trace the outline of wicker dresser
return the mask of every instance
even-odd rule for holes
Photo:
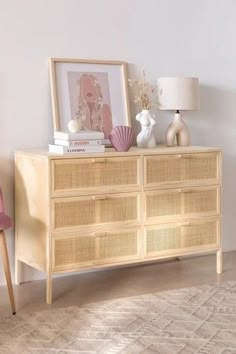
[[[22,262],[47,273],[47,303],[52,303],[52,278],[53,274],[142,262],[159,259],[212,252],[217,252],[217,272],[222,273],[222,258],[220,228],[221,172],[221,151],[217,148],[193,147],[184,147],[145,149],[132,148],[128,153],[118,153],[109,148],[104,154],[84,155],[58,155],[40,151],[18,151],[15,156],[16,254],[16,284],[21,280],[20,268]]]

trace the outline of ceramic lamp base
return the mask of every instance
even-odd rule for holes
[[[170,124],[167,130],[166,135],[166,142],[167,146],[171,147],[175,145],[175,139],[176,137],[177,145],[180,146],[186,146],[190,145],[190,132],[188,127],[184,121],[183,121],[180,113],[175,113],[173,122]]]

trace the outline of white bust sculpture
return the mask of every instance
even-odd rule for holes
[[[148,110],[142,110],[141,112],[136,115],[136,120],[140,122],[141,126],[141,131],[138,135],[136,140],[137,142],[137,146],[141,148],[152,148],[156,146],[156,141],[154,133],[154,127],[156,124],[156,119],[155,121],[156,116]]]

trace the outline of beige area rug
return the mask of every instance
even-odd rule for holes
[[[90,304],[80,307],[68,307],[31,313],[22,311],[15,316],[10,316],[0,320],[0,353],[40,353],[44,354],[51,353],[65,354],[74,353],[93,354],[140,353],[144,354],[155,353],[167,354],[182,353],[211,353],[216,354],[220,353],[229,354],[236,353],[236,282],[231,281],[211,286],[205,286],[193,288],[174,290],[159,293],[119,299]]]

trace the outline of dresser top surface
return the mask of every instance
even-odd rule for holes
[[[17,150],[15,153],[16,156],[23,155],[27,155],[34,156],[39,158],[42,157],[50,159],[80,158],[103,157],[107,157],[118,156],[122,157],[127,156],[152,155],[187,154],[196,153],[219,152],[221,151],[221,149],[212,147],[192,146],[179,146],[169,147],[162,145],[160,145],[155,148],[141,148],[133,147],[127,152],[118,152],[113,148],[106,148],[105,153],[75,153],[61,154],[51,153],[46,149],[33,149]]]

